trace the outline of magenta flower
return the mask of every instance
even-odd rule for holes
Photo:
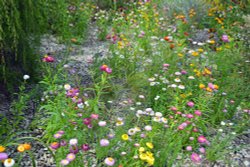
[[[106,68],[105,72],[109,74],[113,73],[112,72],[112,69],[108,67],[109,68]]]
[[[73,161],[75,158],[76,157],[75,154],[71,153],[69,153],[66,158],[69,162]]]
[[[47,55],[45,55],[42,60],[44,62],[54,62],[55,59],[51,56]]]
[[[56,133],[60,134],[64,134],[65,132],[61,130]]]
[[[7,159],[8,159],[8,154],[3,152],[4,153],[0,153],[0,161]]]
[[[213,84],[212,83],[208,83],[208,87],[213,90],[215,89]]]
[[[84,117],[83,122],[85,125],[90,125],[91,123],[91,118],[85,118]]]
[[[87,144],[83,144],[82,147],[83,152],[84,151],[88,151],[90,148],[91,147]]]
[[[207,139],[203,136],[199,136],[198,138],[198,142],[201,143],[206,143],[207,141]]]
[[[64,160],[61,160],[60,164],[63,166],[67,166],[69,163],[70,162],[66,159],[62,159]]]
[[[191,160],[195,163],[200,163],[201,161],[201,160],[200,156],[196,153],[192,153],[191,158]]]
[[[101,71],[106,71],[106,68],[108,68],[108,66],[104,64],[104,66],[103,64],[100,68]]]
[[[192,118],[195,117],[191,114],[187,114],[186,117],[188,118]]]
[[[107,157],[104,161],[104,163],[108,166],[114,166],[115,162],[115,160],[113,158],[109,157]]]
[[[187,106],[192,107],[194,106],[194,103],[191,101],[190,100],[187,104]]]
[[[101,139],[100,141],[100,145],[104,147],[109,145],[109,140],[105,139]]]
[[[182,76],[183,75],[187,74],[187,71],[183,70],[181,72]]]
[[[177,108],[173,106],[170,108],[170,110],[175,111],[177,111]]]
[[[226,42],[230,42],[228,36],[226,35],[222,35],[221,39],[223,40],[221,41],[228,43]]]

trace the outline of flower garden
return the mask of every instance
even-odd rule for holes
[[[94,1],[74,0],[76,1],[61,3],[57,8],[52,4],[47,4],[48,11],[52,11],[53,17],[49,18],[50,24],[37,40],[55,38],[58,43],[55,47],[63,44],[63,49],[47,49],[54,46],[50,42],[46,43],[48,48],[43,50],[41,44],[27,43],[28,47],[33,47],[32,68],[28,61],[30,57],[21,58],[19,62],[25,65],[19,76],[12,75],[13,69],[8,67],[7,60],[5,55],[12,54],[12,47],[6,49],[8,42],[1,42],[9,37],[2,35],[5,24],[0,23],[0,44],[2,60],[1,84],[5,91],[12,82],[14,88],[8,91],[11,100],[8,112],[0,115],[1,138],[0,143],[0,166],[8,167],[17,166],[43,166],[100,167],[104,166],[127,167],[134,167],[209,166],[250,166],[249,137],[250,92],[249,81],[250,76],[249,33],[250,23],[249,2],[244,0],[226,1],[182,0]],[[51,165],[39,165],[36,155],[38,151],[36,144],[45,149],[51,158]],[[91,40],[98,42],[105,50],[104,54],[95,47]],[[237,152],[244,150],[240,160],[234,158]],[[93,33],[96,38],[88,37],[88,32]],[[59,8],[64,9],[60,13],[54,12]],[[29,33],[29,41],[35,31]],[[39,135],[31,133],[39,129]],[[88,50],[93,50],[94,54],[88,54]],[[90,25],[95,26],[96,34]],[[3,4],[8,5],[8,2],[3,0]],[[31,161],[25,165],[24,161]],[[34,112],[30,114],[31,107]],[[82,51],[82,46],[87,49]]]

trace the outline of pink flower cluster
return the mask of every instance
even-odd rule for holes
[[[112,73],[112,69],[108,67],[108,66],[104,64],[104,66],[103,64],[100,68],[101,71],[107,72],[105,73],[111,74]]]

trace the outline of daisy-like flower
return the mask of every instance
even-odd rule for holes
[[[64,87],[65,90],[67,91],[71,89],[71,86],[69,84],[65,84]]]
[[[156,112],[155,115],[157,117],[162,117],[162,113],[160,112]]]
[[[70,162],[66,159],[62,159],[64,160],[61,160],[60,164],[63,166],[67,166]]]
[[[151,131],[152,130],[152,126],[148,125],[143,128],[147,131]]]
[[[124,123],[123,118],[119,118],[119,116],[116,121],[116,126],[120,126],[124,125]]]
[[[163,117],[161,118],[161,122],[166,123],[164,124],[168,123],[167,119]]]
[[[174,81],[178,83],[182,81],[178,78],[175,78]]]
[[[201,160],[200,156],[196,153],[192,153],[191,158],[191,160],[195,163],[200,163],[201,161]]]
[[[56,133],[55,135],[54,133],[54,138],[58,139],[62,137],[62,134]]]
[[[4,161],[4,166],[6,167],[10,167],[14,166],[15,162],[13,159],[9,158]]]
[[[175,75],[180,76],[181,74],[181,72],[175,72]]]
[[[6,148],[5,147],[0,145],[0,153],[5,151]]]
[[[128,135],[130,135],[131,136],[136,134],[137,130],[133,128],[132,128],[128,130]]]
[[[186,149],[188,151],[192,151],[192,146],[187,146]]]
[[[76,157],[75,154],[71,153],[69,153],[66,158],[69,162],[73,161],[75,158]]]
[[[115,160],[111,157],[107,157],[106,159],[105,157],[104,163],[108,166],[114,166],[115,164]]]
[[[153,143],[149,142],[147,142],[146,145],[148,148],[153,149],[154,145],[153,147]]]
[[[207,141],[207,139],[203,136],[199,136],[198,138],[198,142],[201,143],[206,143]]]
[[[50,148],[54,149],[58,149],[60,146],[61,145],[57,142],[53,142],[52,144],[51,142]]]
[[[100,145],[104,147],[104,146],[108,146],[110,142],[108,141],[110,140],[105,139],[101,139],[100,141]]]
[[[192,107],[194,107],[194,103],[191,101],[190,100],[187,104],[187,106]]]
[[[190,76],[189,75],[188,79],[192,80],[196,78],[194,76]]]
[[[98,125],[102,127],[105,126],[106,126],[106,121],[100,121],[99,120]]]
[[[155,81],[155,78],[153,77],[151,78],[149,78],[148,81],[151,82]]]
[[[153,121],[157,122],[161,122],[161,118],[159,117],[153,117]]]
[[[25,80],[27,80],[31,77],[28,75],[24,75],[23,78]]]
[[[185,90],[185,86],[183,85],[179,85],[178,88],[183,90],[184,88]]]
[[[121,139],[127,141],[129,138],[130,137],[126,134],[123,134],[121,137],[123,138]]]
[[[75,139],[70,139],[69,144],[72,145],[77,145],[78,144],[78,140],[74,138]]]

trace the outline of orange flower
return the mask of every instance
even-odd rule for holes
[[[71,41],[71,42],[76,43],[77,41],[77,39],[76,38],[72,38]]]
[[[205,85],[204,84],[200,84],[199,87],[201,89],[205,88]]]
[[[0,145],[0,153],[5,151],[6,148],[5,147]]]
[[[25,150],[25,149],[23,144],[19,145],[17,148],[18,152],[24,152]]]
[[[25,150],[30,150],[31,149],[31,145],[27,143],[24,143],[23,146]]]
[[[172,49],[176,46],[174,44],[170,44],[170,49]]]

